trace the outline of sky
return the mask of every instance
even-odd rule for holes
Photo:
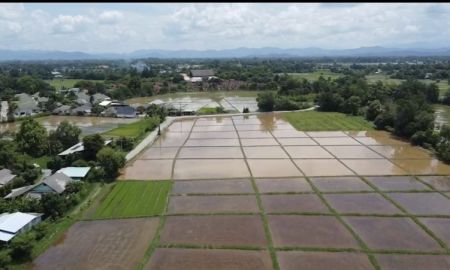
[[[136,50],[149,49],[184,50],[229,49],[241,47],[256,48],[266,47],[295,48],[318,47],[328,49],[341,49],[376,46],[393,47],[416,47],[433,48],[450,47],[450,3],[333,3],[205,3],[91,3],[0,3],[0,49],[79,51],[90,53],[128,53]]]

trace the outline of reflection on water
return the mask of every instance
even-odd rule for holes
[[[442,125],[447,124],[449,123],[450,113],[450,106],[442,105],[435,105],[433,106],[435,111],[434,113],[435,117],[435,129],[439,131],[442,126]]]
[[[55,130],[61,122],[66,121],[74,125],[79,127],[82,131],[82,135],[87,135],[104,132],[113,129],[117,127],[121,124],[126,124],[138,121],[138,119],[115,118],[101,117],[89,117],[67,116],[53,116],[40,117],[34,119],[42,125],[48,130]],[[11,123],[4,123],[0,124],[0,132],[11,131],[9,132],[14,132],[18,130],[22,122],[18,121]]]

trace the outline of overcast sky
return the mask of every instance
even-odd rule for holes
[[[24,4],[0,4],[0,49],[12,49],[17,50],[28,49],[97,52],[113,52],[122,53],[142,49],[168,49],[172,50],[189,49],[225,49],[241,47],[259,48],[264,47],[296,48],[317,47],[332,49],[353,48],[368,46],[409,47],[450,47],[450,4],[444,3],[422,4],[415,3],[401,4],[368,3],[364,4],[297,4],[293,3],[275,4],[165,4],[147,3],[124,4],[101,3],[89,4],[85,3],[63,4],[39,3],[28,3]]]

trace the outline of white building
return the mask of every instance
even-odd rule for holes
[[[0,241],[6,243],[7,243],[13,238],[20,233],[29,230],[33,226],[41,222],[41,218],[42,214],[34,213],[28,213],[16,212],[14,213],[4,213],[0,215]]]

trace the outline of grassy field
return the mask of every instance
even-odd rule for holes
[[[326,80],[329,76],[331,79],[335,79],[344,74],[338,73],[336,73],[326,69],[322,69],[324,70],[317,70],[313,72],[305,73],[288,73],[288,75],[290,75],[294,77],[299,79],[303,79],[303,78],[309,81],[313,81],[317,80],[320,76],[323,76]]]
[[[124,181],[122,182],[118,182],[98,208],[93,216],[94,219],[99,219],[122,218],[133,217],[154,216],[161,215],[165,208],[167,197],[171,187],[171,182],[167,181]]]
[[[75,83],[79,82],[80,81],[84,81],[101,82],[105,82],[102,80],[91,80],[73,79],[54,79],[52,80],[44,80],[48,83],[54,87],[58,90],[62,89],[63,87],[66,88],[70,88],[74,87]]]
[[[147,131],[152,130],[159,124],[159,119],[157,118],[146,118],[139,121],[133,123],[120,125],[120,126],[116,128],[101,134],[107,137],[118,137],[122,136],[130,138],[138,138],[146,133]]]
[[[307,112],[302,112],[284,113],[283,117],[293,125],[297,130],[304,131],[337,131],[341,130],[345,131],[350,130],[369,130],[373,129],[373,124],[367,121],[363,117],[357,116],[349,116],[341,113],[329,112],[323,112],[309,111]]]
[[[241,90],[237,91],[231,91],[197,92],[179,92],[153,96],[133,98],[125,100],[125,103],[128,104],[140,103],[142,104],[150,102],[156,99],[163,99],[188,97],[195,98],[209,98],[215,101],[218,101],[225,97],[231,97],[235,96],[242,97],[256,97],[260,91],[244,91]]]

